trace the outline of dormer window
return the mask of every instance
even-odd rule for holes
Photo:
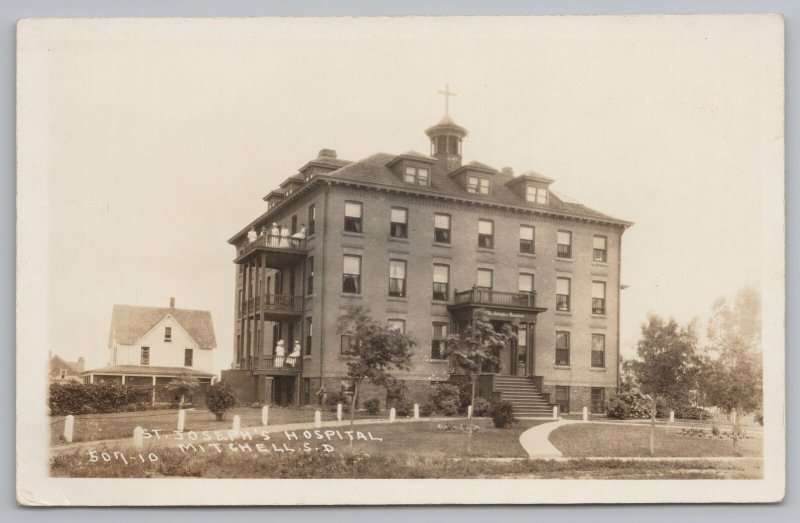
[[[546,188],[542,187],[538,187],[533,185],[526,185],[526,201],[530,203],[534,203],[546,205],[548,197],[547,196],[548,192]]]
[[[469,193],[476,194],[481,194],[488,195],[490,192],[490,184],[488,179],[476,176],[469,175],[468,180],[467,189]]]
[[[429,185],[429,169],[420,167],[406,166],[404,176],[404,181],[408,183],[420,185]]]

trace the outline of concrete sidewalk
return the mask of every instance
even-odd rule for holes
[[[562,457],[562,453],[550,442],[549,437],[550,433],[560,427],[571,424],[580,423],[584,422],[577,420],[565,420],[554,421],[535,426],[523,432],[519,437],[519,441],[524,450],[528,453],[529,458],[558,458]]]

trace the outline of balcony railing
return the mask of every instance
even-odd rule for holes
[[[296,234],[291,236],[284,236],[268,234],[263,234],[258,236],[255,240],[248,242],[244,247],[240,257],[248,254],[257,248],[262,248],[279,249],[304,251],[306,248],[306,241],[305,237],[300,237]]]
[[[257,296],[246,301],[240,308],[240,314],[248,314],[264,312],[267,313],[283,313],[298,314],[302,313],[304,303],[303,296],[275,294],[268,294]]]
[[[531,293],[507,292],[496,291],[477,287],[471,289],[466,291],[458,291],[454,292],[454,304],[468,304],[487,305],[508,306],[528,308],[535,308],[535,291]]]
[[[302,367],[302,357],[267,355],[260,355],[249,357],[250,370],[258,370],[267,371],[271,370],[280,371],[300,371]]]

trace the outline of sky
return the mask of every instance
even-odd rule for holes
[[[217,337],[216,370],[228,368],[233,357],[234,248],[225,241],[267,208],[261,198],[324,148],[336,149],[340,159],[357,160],[378,152],[429,151],[424,130],[442,117],[444,84],[458,95],[450,100],[451,117],[471,132],[463,145],[465,161],[477,160],[498,168],[511,165],[517,174],[530,169],[555,179],[552,189],[600,211],[635,223],[623,236],[621,335],[622,355],[633,356],[641,324],[651,312],[686,322],[707,316],[714,301],[745,286],[760,288],[764,255],[760,240],[771,225],[762,221],[765,167],[775,154],[775,69],[761,25],[745,17],[649,17],[436,18],[243,20],[116,22],[85,21],[47,42],[47,58],[42,76],[47,99],[40,148],[44,169],[46,290],[47,348],[70,360],[84,355],[90,368],[105,365],[112,304],[166,306],[173,295],[178,307],[211,310]]]

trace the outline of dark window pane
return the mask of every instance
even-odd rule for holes
[[[569,295],[557,294],[556,297],[556,310],[561,311],[570,311],[570,304]]]
[[[345,231],[349,232],[360,233],[362,232],[362,222],[361,218],[345,217]]]
[[[605,314],[605,300],[601,298],[592,298],[592,314]]]
[[[438,283],[434,282],[433,285],[433,300],[448,301],[449,297],[448,283]]]

